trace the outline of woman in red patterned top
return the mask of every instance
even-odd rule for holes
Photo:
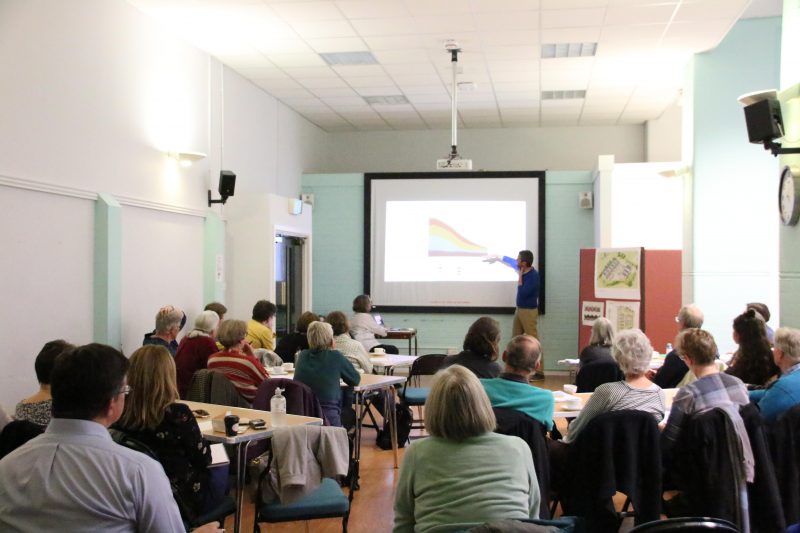
[[[222,372],[233,384],[241,396],[252,403],[259,385],[269,376],[261,362],[254,357],[252,349],[248,343],[244,340],[247,332],[247,324],[240,320],[223,320],[218,331],[218,341],[224,346],[224,350],[213,355],[208,360],[208,369]]]
[[[175,363],[177,371],[177,386],[180,397],[185,398],[190,386],[193,374],[198,370],[207,368],[208,358],[219,351],[214,340],[220,319],[217,313],[213,311],[207,310],[199,314],[195,321],[195,327],[181,341],[175,355]]]

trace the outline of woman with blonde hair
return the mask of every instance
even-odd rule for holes
[[[126,398],[123,414],[114,427],[141,441],[153,449],[172,485],[176,487],[183,504],[193,513],[200,514],[217,506],[224,496],[227,482],[227,469],[216,469],[213,481],[208,467],[211,461],[211,451],[204,441],[194,416],[187,404],[175,403],[178,398],[175,365],[172,356],[164,346],[148,345],[138,349],[132,354],[127,379],[131,391]]]
[[[494,519],[526,519],[539,517],[540,495],[530,449],[521,438],[493,433],[496,422],[489,400],[480,382],[471,371],[459,365],[454,365],[437,374],[425,405],[425,427],[431,436],[412,443],[405,453],[396,492],[394,533],[465,530]]]

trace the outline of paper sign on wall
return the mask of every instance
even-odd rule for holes
[[[602,298],[610,298],[634,300],[641,300],[640,284],[641,248],[630,248],[628,249],[597,249],[595,256],[595,270],[594,275],[595,297]]]
[[[628,329],[640,328],[640,302],[626,301],[606,301],[606,316],[612,323],[617,332]]]
[[[224,279],[224,258],[222,254],[217,254],[215,260],[215,278],[216,282],[222,282]]]
[[[588,301],[582,301],[581,314],[582,325],[588,326],[592,326],[593,322],[598,318],[604,316],[604,302]]]

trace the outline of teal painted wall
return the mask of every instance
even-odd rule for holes
[[[563,370],[554,363],[558,359],[575,356],[577,349],[579,248],[593,246],[593,211],[578,208],[578,192],[592,190],[591,171],[553,171],[546,174],[546,298],[547,314],[540,318],[539,328],[545,353],[545,370]],[[314,194],[313,229],[313,310],[323,314],[336,309],[350,313],[352,300],[363,288],[364,197],[363,174],[308,174],[303,177],[302,186],[303,192]],[[385,314],[386,321],[394,327],[417,327],[421,353],[441,352],[460,349],[466,331],[478,315],[452,314],[399,314]],[[511,337],[511,315],[493,315],[501,324],[504,344]],[[403,352],[408,348],[403,341],[397,344]]]
[[[121,206],[112,195],[99,192],[95,205],[94,236],[94,334],[94,341],[121,349],[121,281],[122,241]]]
[[[777,195],[777,161],[760,146],[749,144],[743,110],[737,99],[740,94],[778,86],[781,24],[779,17],[739,20],[716,49],[694,56],[689,78],[691,85],[685,93],[692,99],[693,161],[693,259],[692,272],[694,300],[706,314],[705,326],[714,336],[722,352],[736,348],[731,336],[731,322],[749,301],[763,301],[776,310],[778,306],[778,220],[775,200]]]

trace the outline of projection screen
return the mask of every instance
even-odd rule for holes
[[[540,312],[544,313],[544,231],[545,209],[544,196],[545,174],[542,170],[509,172],[385,173],[365,175],[365,291],[380,310],[404,312],[441,312],[498,313],[513,312],[518,278],[514,269],[498,259],[505,257],[515,259],[519,250],[528,249],[534,253],[534,265],[541,275]]]

